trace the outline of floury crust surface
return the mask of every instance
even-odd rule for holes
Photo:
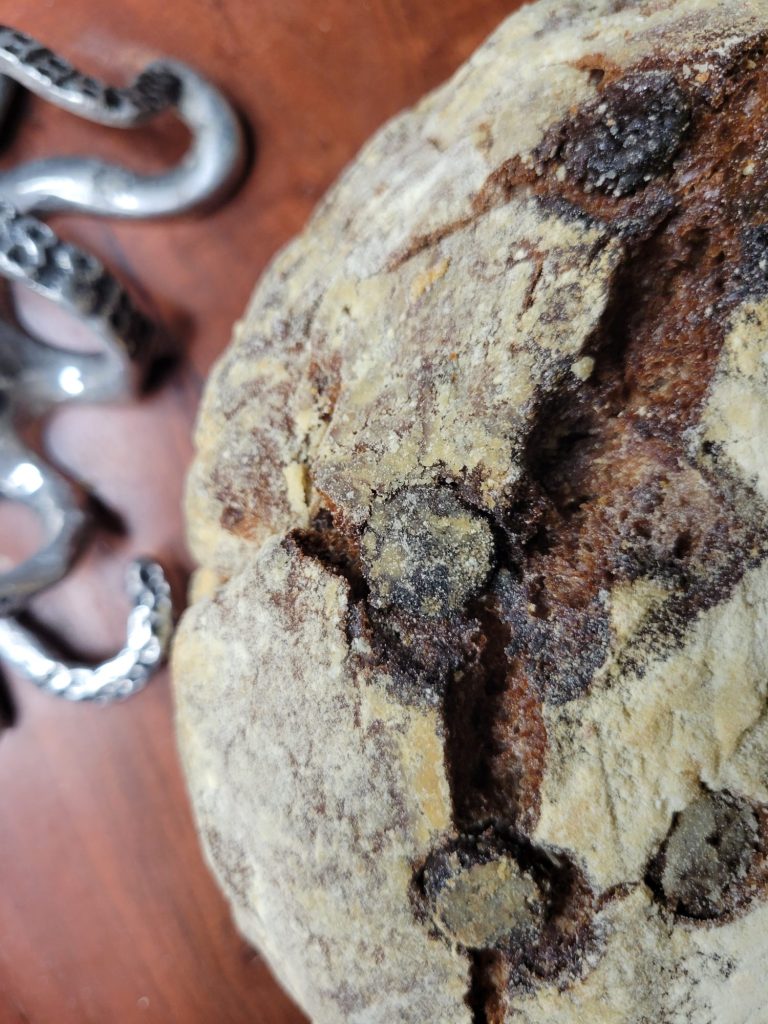
[[[448,84],[381,130],[331,191],[303,235],[276,258],[207,386],[186,507],[199,573],[173,656],[181,750],[204,847],[241,927],[316,1024],[503,1024],[766,1024],[768,1020],[768,715],[768,460],[768,67],[765,54],[768,2],[544,0],[510,17]]]

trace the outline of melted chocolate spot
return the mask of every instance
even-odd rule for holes
[[[671,73],[664,71],[646,71],[628,75],[608,85],[570,121],[561,127],[558,137],[547,139],[537,155],[560,159],[570,177],[593,189],[618,197],[630,194],[645,186],[652,178],[667,170],[680,147],[691,124],[691,102],[689,96],[677,83]]]
[[[758,890],[757,876],[765,874],[765,841],[759,809],[746,800],[726,792],[704,794],[675,817],[669,832],[649,871],[648,880],[657,897],[677,916],[703,921],[730,919],[734,912],[744,906]]]
[[[392,609],[426,619],[443,618],[461,611],[469,599],[482,589],[489,575],[494,557],[493,536],[487,522],[461,503],[449,489],[437,487],[415,487],[406,489],[375,505],[363,536],[362,549],[364,572],[370,588],[370,603],[378,609]]]

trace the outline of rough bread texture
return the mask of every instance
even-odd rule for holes
[[[303,235],[277,257],[211,379],[200,416],[188,501],[189,532],[201,570],[174,649],[178,735],[205,850],[244,931],[316,1024],[502,1024],[766,1024],[768,1020],[768,458],[768,0],[542,0],[511,17],[446,86],[382,129],[332,190]]]

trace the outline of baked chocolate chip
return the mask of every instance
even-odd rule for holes
[[[432,924],[447,938],[468,949],[487,949],[514,939],[520,942],[532,939],[543,921],[544,909],[541,890],[528,872],[523,870],[510,854],[501,850],[491,851],[478,847],[475,858],[468,856],[466,850],[457,849],[441,851],[425,871],[425,886],[430,906]]]
[[[589,187],[618,197],[633,193],[668,167],[683,141],[692,117],[689,98],[670,73],[655,71],[633,73],[607,86],[596,99],[585,106],[563,130],[559,156],[568,174]]]
[[[589,950],[595,951],[600,940],[592,927],[596,897],[582,871],[564,851],[540,847],[498,826],[490,825],[481,833],[465,833],[452,838],[444,845],[433,850],[413,878],[413,894],[418,912],[433,932],[448,942],[476,954],[494,952],[501,954],[487,965],[492,971],[501,966],[512,984],[528,984],[534,979],[562,980],[580,976]]]
[[[461,610],[465,603],[482,588],[490,572],[494,555],[493,535],[486,520],[464,506],[447,487],[409,487],[375,506],[363,537],[362,550],[364,572],[370,588],[370,602],[376,608],[396,607],[400,611],[430,619],[440,618]]]
[[[762,298],[768,291],[768,223],[746,228],[741,234],[741,256],[737,272],[739,282],[744,293],[754,298]]]
[[[759,852],[760,842],[758,820],[751,803],[724,792],[704,794],[676,816],[658,859],[651,873],[669,908],[679,915],[702,920],[718,919],[730,913],[739,901],[740,891]]]

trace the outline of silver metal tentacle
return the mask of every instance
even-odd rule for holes
[[[0,26],[0,121],[17,83],[57,106],[96,123],[121,128],[135,128],[163,111],[173,110],[191,131],[191,145],[179,165],[162,174],[142,175],[98,159],[65,157],[34,161],[0,174],[0,276],[41,294],[87,325],[103,344],[99,353],[72,352],[47,345],[13,324],[0,321],[0,498],[23,502],[36,513],[43,527],[44,545],[34,557],[0,576],[0,657],[45,690],[71,700],[110,701],[139,691],[164,657],[173,627],[170,592],[160,566],[146,561],[133,564],[129,586],[134,605],[128,621],[126,647],[115,657],[96,667],[70,666],[52,655],[18,617],[31,596],[63,577],[74,559],[86,521],[72,486],[24,446],[15,432],[20,421],[38,418],[61,402],[110,400],[130,395],[137,378],[136,368],[156,355],[158,333],[97,259],[65,242],[30,212],[80,212],[121,217],[146,218],[178,213],[218,198],[234,183],[243,165],[243,140],[239,120],[224,96],[191,68],[169,59],[154,63],[126,88],[110,87],[84,74],[25,34]]]
[[[35,513],[42,529],[43,539],[41,548],[26,561],[0,575],[0,617],[9,615],[18,610],[36,593],[62,578],[69,569],[76,553],[86,524],[85,516],[78,504],[72,487],[57,473],[38,459],[16,439],[10,428],[6,429],[8,412],[0,413],[0,498],[25,505]],[[0,640],[0,658],[5,654]],[[0,405],[4,399],[0,391]]]
[[[45,650],[39,639],[14,617],[36,593],[60,580],[68,571],[79,548],[87,521],[72,486],[58,473],[35,456],[16,436],[17,423],[42,415],[56,404],[80,400],[104,400],[127,396],[132,392],[138,363],[152,357],[155,327],[136,309],[127,293],[94,257],[72,245],[61,242],[50,227],[0,201],[0,276],[21,284],[53,301],[91,329],[103,345],[98,353],[72,352],[51,347],[6,322],[0,322],[0,498],[22,503],[35,513],[43,529],[43,547],[25,562],[0,575],[0,657],[45,690],[75,700],[108,700],[127,696],[141,688],[164,655],[171,628],[170,596],[161,569],[148,563],[133,569],[133,591],[137,603],[129,618],[127,646],[116,657],[95,668],[66,665]]]
[[[76,401],[105,401],[130,396],[142,370],[158,353],[160,336],[154,324],[136,308],[127,292],[94,256],[69,243],[62,242],[49,226],[27,214],[21,214],[8,203],[0,200],[0,277],[23,285],[55,303],[85,325],[102,344],[99,353],[72,352],[46,344],[9,325],[0,330],[0,391],[3,376],[14,381],[8,398],[17,417],[37,417],[56,403]]]
[[[67,664],[43,647],[38,637],[12,617],[0,619],[0,656],[41,689],[72,701],[110,702],[131,696],[143,688],[166,654],[173,627],[172,605],[169,587],[160,565],[147,560],[141,560],[130,564],[127,589],[134,606],[128,618],[125,647],[114,657],[94,668]]]
[[[0,174],[0,194],[23,212],[36,211],[76,211],[127,218],[147,218],[175,214],[218,199],[234,182],[243,167],[243,139],[239,121],[228,101],[212,84],[183,63],[169,60],[154,62],[129,86],[122,89],[111,87],[81,73],[33,39],[12,29],[0,27],[0,74],[8,76],[50,102],[96,123],[130,129],[172,107],[190,130],[193,142],[179,165],[161,174],[143,175],[94,158],[58,157],[33,161]]]

